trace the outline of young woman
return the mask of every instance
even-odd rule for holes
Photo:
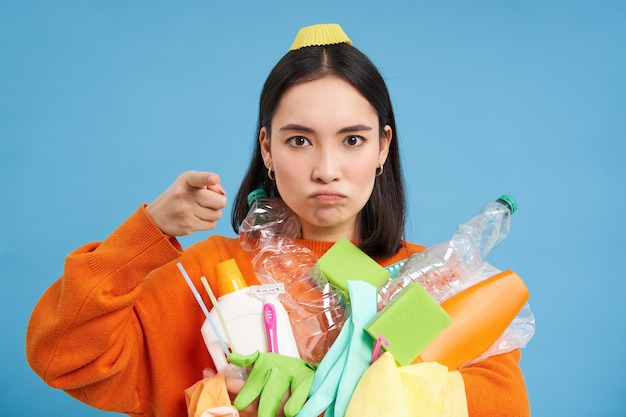
[[[47,290],[33,311],[27,334],[27,357],[34,370],[48,383],[95,407],[140,416],[186,416],[184,390],[202,378],[202,369],[214,367],[199,330],[205,319],[175,265],[181,261],[199,289],[202,285],[198,277],[205,276],[212,282],[215,264],[234,257],[249,285],[258,283],[251,264],[251,253],[244,250],[237,239],[216,235],[183,250],[175,237],[213,228],[221,216],[228,199],[217,174],[206,172],[185,172],[152,203],[140,207],[103,242],[87,244],[68,255],[63,276]],[[424,247],[403,241],[405,204],[394,114],[385,82],[370,60],[357,50],[337,26],[314,26],[305,31],[339,30],[339,38],[317,44],[299,45],[302,35],[271,72],[261,93],[257,144],[248,170],[234,202],[232,225],[236,232],[248,210],[245,196],[259,186],[284,201],[299,219],[302,228],[296,242],[320,257],[340,238],[348,238],[384,267],[401,260]],[[519,350],[495,356],[462,370],[470,416],[528,416],[529,408],[525,385],[519,366]]]

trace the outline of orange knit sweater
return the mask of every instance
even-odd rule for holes
[[[181,261],[198,289],[203,288],[199,278],[204,275],[211,283],[214,278],[213,264],[234,257],[249,285],[258,284],[252,269],[250,254],[242,249],[237,239],[213,236],[182,251],[178,242],[163,235],[150,219],[143,206],[103,242],[88,244],[69,254],[66,260],[64,275],[45,292],[37,304],[28,325],[26,351],[30,366],[50,385],[64,390],[77,399],[100,409],[147,417],[183,417],[187,415],[183,390],[202,378],[202,370],[213,365],[203,342],[200,331],[204,316],[175,264]],[[520,351],[515,351],[485,360],[462,371],[465,383],[470,416],[526,416],[530,414],[526,388],[519,365]],[[383,267],[401,260],[424,247],[408,243],[394,257],[378,261]],[[319,257],[333,244],[326,242],[299,241]],[[211,306],[207,296],[204,303]]]

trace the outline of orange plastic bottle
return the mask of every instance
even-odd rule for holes
[[[413,363],[435,361],[447,366],[451,370],[457,369],[465,363],[477,357],[493,344],[513,320],[529,298],[529,293],[524,283],[516,273],[510,270],[506,270],[472,286],[443,302],[440,306],[452,317],[452,322],[427,346]]]

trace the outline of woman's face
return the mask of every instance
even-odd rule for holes
[[[339,77],[329,76],[312,81],[297,84],[285,92],[280,101],[271,122],[271,141],[264,127],[259,136],[264,161],[274,172],[277,187],[284,201],[300,218],[302,225],[302,237],[306,239],[332,241],[345,237],[349,239],[356,239],[357,216],[370,197],[375,181],[376,171],[386,160],[392,134],[390,126],[384,126],[385,137],[380,138],[378,117],[374,108],[355,88]]]

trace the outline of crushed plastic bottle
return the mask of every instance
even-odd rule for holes
[[[338,335],[348,314],[348,306],[346,298],[342,292],[329,283],[316,265],[317,257],[310,251],[297,244],[275,239],[278,245],[274,246],[267,245],[255,256],[252,263],[259,282],[266,284],[283,282],[286,291],[278,296],[282,304],[287,309],[301,358],[312,364],[318,364],[322,359]]]
[[[281,199],[269,197],[264,189],[255,189],[247,197],[249,209],[248,213],[240,226],[239,236],[242,247],[248,251],[253,251],[259,249],[268,240],[278,236],[290,238],[296,238],[300,231],[300,223],[289,207],[287,207]]]
[[[300,224],[296,216],[280,199],[268,197],[264,190],[255,190],[248,197],[250,209],[240,228],[239,236],[242,247],[254,255],[252,263],[255,274],[261,284],[283,283],[286,291],[277,297],[288,312],[291,324],[301,358],[314,365],[319,364],[338,335],[349,313],[349,305],[344,293],[329,283],[316,265],[318,258],[308,249],[296,243],[295,239],[300,231]]]
[[[479,214],[457,227],[450,240],[436,245],[410,256],[398,274],[396,278],[392,279],[379,290],[379,309],[385,306],[409,284],[413,282],[418,282],[440,303],[473,284],[497,272],[494,268],[484,262],[485,257],[503,240],[509,235],[511,215],[517,210],[517,202],[510,195],[503,195],[495,201],[485,205]]]
[[[501,272],[484,260],[491,251],[509,235],[511,215],[517,210],[517,203],[510,195],[503,195],[498,199],[485,205],[479,214],[457,227],[450,240],[436,245],[414,254],[408,258],[396,276],[381,288],[378,293],[378,306],[380,310],[412,282],[420,283],[439,304],[464,290]],[[463,366],[478,362],[488,357],[525,347],[535,333],[535,318],[527,302],[500,337],[483,353]]]

